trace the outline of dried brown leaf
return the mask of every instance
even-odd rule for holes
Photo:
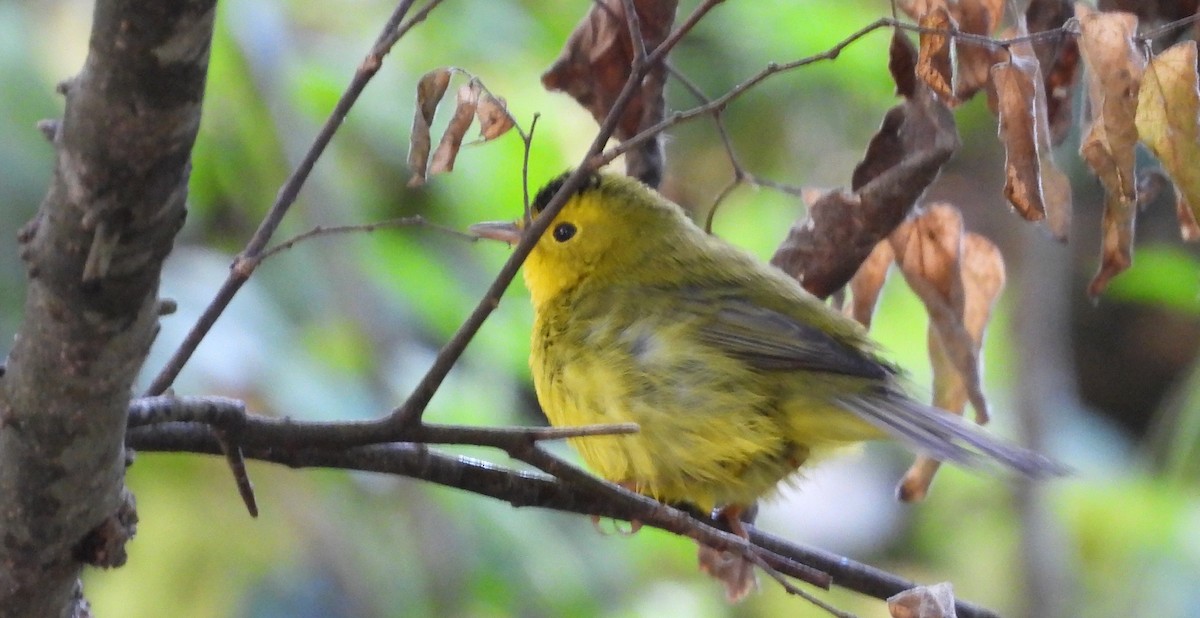
[[[630,74],[634,51],[622,0],[598,0],[569,37],[558,59],[542,76],[542,83],[549,90],[566,92],[590,112],[599,123],[607,116]],[[615,132],[617,139],[627,139],[664,118],[665,106],[662,88],[665,81],[665,64],[661,63],[651,68],[639,89],[623,112]],[[643,40],[648,53],[662,43],[671,31],[678,0],[634,0]],[[661,140],[648,140],[645,146],[627,154],[627,170],[651,186],[657,186],[662,174]]]
[[[485,141],[490,141],[506,133],[515,126],[515,121],[507,109],[505,100],[494,96],[489,92],[485,90],[479,94],[476,110],[476,115],[480,125],[480,140]]]
[[[852,177],[852,193],[839,190],[828,193],[813,205],[806,219],[794,225],[772,259],[772,263],[799,280],[811,293],[823,298],[844,286],[878,243],[894,230],[907,215],[959,144],[953,114],[914,75],[916,51],[906,36],[898,32],[893,35],[891,66],[899,90],[912,93],[905,102],[889,110]]]
[[[1101,263],[1087,290],[1090,297],[1095,298],[1102,294],[1113,277],[1128,269],[1132,264],[1132,250],[1136,212],[1136,205],[1123,202],[1117,194],[1106,192],[1102,223]]]
[[[418,82],[416,101],[416,109],[410,135],[410,145],[408,157],[408,165],[413,174],[407,186],[414,187],[423,184],[426,178],[426,171],[431,144],[430,127],[437,108],[448,86],[452,71],[448,68],[439,68],[426,73]]]
[[[929,206],[915,218],[905,222],[890,237],[897,263],[906,281],[922,301],[930,317],[930,321],[952,365],[963,381],[968,399],[975,409],[977,422],[985,423],[988,417],[987,405],[982,390],[978,347],[965,324],[966,294],[962,270],[964,233],[961,215],[957,209],[949,204],[937,203]]]
[[[1128,13],[1096,13],[1079,4],[1081,54],[1088,72],[1087,78],[1092,117],[1089,128],[1081,146],[1081,153],[1108,190],[1116,192],[1123,202],[1134,202],[1136,198],[1136,181],[1134,173],[1134,149],[1137,139],[1135,120],[1139,87],[1146,64],[1134,41],[1137,25],[1136,17]]]
[[[963,239],[960,263],[964,302],[962,322],[978,356],[987,326],[990,322],[995,304],[1005,284],[1005,265],[999,249],[985,237],[968,232]],[[937,329],[931,322],[928,334],[928,341],[933,377],[933,405],[962,416],[969,398],[968,389]],[[897,493],[901,500],[910,502],[923,499],[940,464],[937,460],[924,456],[919,456],[901,480]]]
[[[986,328],[990,322],[993,310],[1006,281],[1006,267],[1000,250],[987,238],[975,233],[968,232],[964,238],[961,271],[965,299],[963,323],[977,349],[981,347]],[[958,395],[961,390],[965,394],[966,388],[941,387],[935,382],[935,404],[944,409],[961,412],[968,398],[966,394]]]
[[[952,586],[949,581],[929,586],[919,586],[901,592],[887,599],[889,613],[892,618],[952,618],[956,617],[955,600]]]
[[[954,64],[952,40],[948,34],[936,34],[922,31],[919,36],[919,51],[916,69],[917,76],[950,107],[958,103],[953,91]],[[957,30],[957,25],[953,20],[945,7],[937,7],[919,19],[919,26],[928,29],[951,32]]]
[[[476,112],[477,103],[482,87],[476,78],[458,89],[456,110],[447,127],[434,154],[432,163],[430,167],[430,174],[452,171],[458,153],[465,135],[471,124]]]
[[[1056,238],[1065,240],[1069,231],[1072,209],[1072,197],[1069,179],[1054,163],[1051,130],[1049,124],[1044,82],[1032,50],[1028,44],[1012,45],[1010,61],[998,64],[992,69],[999,102],[1000,134],[1006,150],[1006,176],[1005,195],[1021,214],[1031,220],[1046,219],[1048,227]]]
[[[1197,240],[1200,236],[1196,221],[1200,214],[1200,92],[1197,85],[1197,47],[1195,41],[1187,41],[1170,47],[1152,60],[1144,76],[1139,94],[1136,121],[1139,137],[1159,160],[1173,181],[1176,189],[1176,206],[1184,240]]]
[[[1006,153],[1004,194],[1019,214],[1029,221],[1037,221],[1045,218],[1045,209],[1042,199],[1041,174],[1036,131],[1036,114],[1045,112],[1036,107],[1036,63],[1025,58],[1014,56],[1011,60],[994,65],[991,71],[998,99],[999,135]]]
[[[847,313],[866,328],[870,328],[872,316],[880,293],[895,257],[890,242],[885,240],[879,242],[864,261],[848,284],[852,297],[852,302],[846,306]]]
[[[1110,279],[1129,267],[1132,261],[1132,247],[1137,198],[1134,148],[1138,138],[1135,120],[1139,88],[1146,63],[1134,42],[1138,19],[1131,13],[1097,13],[1080,2],[1075,6],[1081,29],[1080,48],[1085,67],[1092,117],[1080,149],[1082,156],[1099,178],[1105,190],[1105,211],[1102,220],[1103,234],[1101,267],[1089,286],[1089,293],[1094,297],[1102,293]]]

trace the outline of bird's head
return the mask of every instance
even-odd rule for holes
[[[634,179],[616,174],[594,173],[584,178],[582,185],[569,198],[531,252],[525,263],[525,279],[536,306],[589,280],[599,280],[620,277],[633,277],[671,245],[672,238],[691,225],[681,208]],[[473,225],[470,229],[477,236],[499,240],[514,244],[520,240],[526,225],[522,219],[514,222],[490,222]],[[569,171],[552,181],[540,190],[531,206],[534,218],[541,213],[569,177]]]

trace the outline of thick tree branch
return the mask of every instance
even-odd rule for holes
[[[88,58],[81,73],[62,87],[66,97],[66,114],[53,135],[57,161],[54,179],[37,215],[19,237],[30,280],[24,315],[0,390],[0,616],[65,616],[77,612],[77,578],[84,561],[112,567],[124,560],[120,549],[136,518],[123,492],[125,422],[132,384],[157,330],[157,293],[161,266],[184,219],[190,151],[199,125],[216,0],[101,0],[96,5]]]

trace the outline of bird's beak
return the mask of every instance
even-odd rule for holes
[[[510,245],[516,245],[521,238],[523,232],[516,222],[508,222],[494,221],[474,224],[469,227],[468,231],[478,237],[506,242]]]

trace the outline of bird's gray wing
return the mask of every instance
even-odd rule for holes
[[[700,326],[699,337],[703,341],[762,370],[801,370],[831,373],[877,379],[884,379],[895,372],[894,368],[875,358],[873,354],[838,340],[820,329],[788,315],[759,305],[748,299],[734,295],[712,295],[710,290],[709,299],[699,295],[692,296],[691,303],[709,303],[705,314],[711,317]]]

